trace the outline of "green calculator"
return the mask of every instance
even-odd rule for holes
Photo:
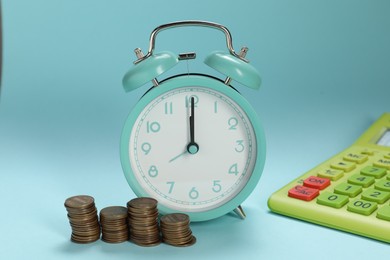
[[[271,195],[268,201],[268,206],[273,212],[344,231],[390,243],[390,113],[385,113],[372,125],[367,129],[353,145],[302,175]]]

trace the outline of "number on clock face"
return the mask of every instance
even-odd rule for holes
[[[141,112],[136,120],[131,133],[129,147],[130,160],[134,175],[144,191],[167,207],[188,212],[198,212],[216,208],[235,197],[245,186],[253,171],[256,158],[256,140],[252,126],[245,112],[232,99],[217,91],[208,88],[191,86],[173,89],[159,96],[150,102]],[[190,118],[193,114],[193,122],[194,140],[199,147],[195,152],[191,152],[188,147],[191,140],[191,127]]]

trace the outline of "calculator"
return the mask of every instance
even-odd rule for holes
[[[355,234],[390,243],[390,113],[385,113],[375,122],[358,138],[354,144],[340,153],[325,161],[302,175],[271,195],[268,201],[268,206],[273,212],[306,221]]]

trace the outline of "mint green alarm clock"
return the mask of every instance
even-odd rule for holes
[[[265,137],[260,121],[255,111],[245,98],[229,84],[234,80],[253,89],[259,89],[261,81],[259,74],[245,59],[247,48],[243,48],[239,54],[234,51],[230,32],[223,25],[202,21],[182,21],[163,25],[155,29],[151,34],[149,50],[145,56],[137,47],[136,52],[138,59],[133,67],[126,74],[123,79],[123,84],[126,91],[131,91],[152,81],[154,86],[139,100],[126,120],[121,138],[120,148],[122,168],[129,185],[137,196],[155,198],[158,202],[159,213],[163,214],[181,212],[189,215],[192,221],[202,221],[216,218],[233,211],[244,217],[245,215],[240,205],[253,191],[261,176],[265,160]],[[195,52],[176,55],[170,52],[154,53],[156,35],[163,30],[183,26],[200,26],[221,30],[225,35],[229,52],[212,52],[205,60],[205,64],[228,76],[224,81],[210,75],[189,73],[178,75],[160,81],[156,78],[176,65],[180,60],[196,58]]]

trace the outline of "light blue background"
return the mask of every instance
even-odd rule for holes
[[[222,1],[200,0],[195,1],[55,0],[2,0],[4,43],[3,77],[0,106],[0,258],[8,259],[184,259],[299,259],[308,255],[317,259],[361,259],[388,258],[390,251],[389,245],[368,239],[272,214],[267,207],[267,199],[277,189],[317,164],[347,147],[383,112],[390,112],[390,1],[327,0]],[[210,20],[227,26],[231,30],[236,50],[242,45],[250,46],[248,57],[264,78],[262,88],[256,91],[235,85],[254,106],[265,127],[268,145],[266,166],[260,183],[243,205],[248,216],[244,222],[230,215],[204,223],[195,223],[191,227],[198,240],[197,244],[188,248],[177,248],[164,245],[146,249],[127,243],[115,245],[98,242],[88,245],[79,245],[69,242],[70,229],[63,204],[67,197],[78,194],[89,194],[95,197],[98,209],[112,205],[123,205],[134,196],[123,176],[119,160],[119,138],[125,118],[147,87],[125,94],[121,85],[121,77],[132,65],[134,47],[148,48],[149,33],[159,24],[184,19]],[[195,28],[190,30],[182,29],[162,32],[158,37],[156,50],[168,50],[176,52],[197,51],[199,59],[188,63],[190,71],[218,74],[202,66],[201,59],[213,50],[226,48],[223,35],[213,30]],[[185,61],[170,73],[188,72]]]

